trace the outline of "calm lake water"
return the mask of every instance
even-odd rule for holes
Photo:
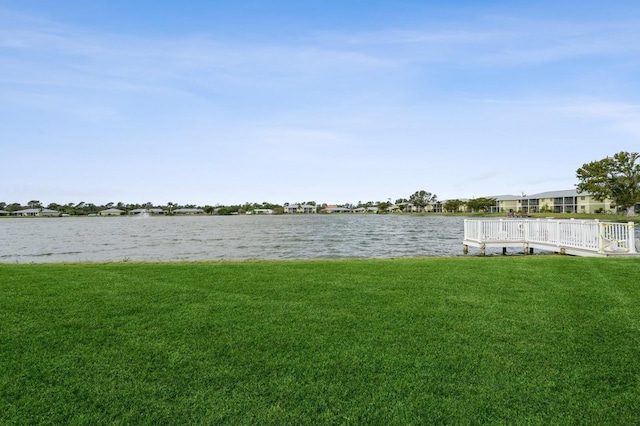
[[[464,218],[438,216],[380,215],[335,215],[217,216],[179,217],[78,217],[56,218],[0,218],[0,263],[108,262],[115,261],[186,261],[209,260],[368,258],[381,258],[462,255],[463,225]]]

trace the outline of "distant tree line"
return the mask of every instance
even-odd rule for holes
[[[328,205],[324,203],[320,204],[313,201],[305,201],[293,203],[286,202],[282,204],[267,202],[247,202],[243,204],[229,205],[211,205],[179,204],[171,201],[164,204],[155,204],[151,202],[141,203],[135,203],[111,202],[101,205],[83,201],[76,203],[59,204],[54,202],[45,205],[38,200],[32,200],[25,204],[0,202],[0,210],[11,212],[25,209],[44,208],[58,211],[62,214],[75,215],[86,215],[97,214],[103,210],[113,208],[128,211],[139,209],[162,209],[169,215],[178,209],[189,208],[200,208],[207,214],[228,215],[245,213],[260,209],[269,209],[275,214],[284,213],[286,207],[290,205],[309,205],[316,206],[320,212],[326,209]],[[465,201],[457,200],[449,200],[444,203],[439,202],[435,194],[424,190],[418,190],[407,198],[398,198],[393,204],[390,198],[385,201],[360,201],[353,203],[348,202],[335,206],[351,209],[377,207],[378,213],[386,213],[395,205],[394,211],[416,211],[420,212],[435,211],[460,212],[466,205],[468,210],[477,211],[488,211],[495,203],[495,199],[482,198]],[[436,209],[429,206],[438,206]]]

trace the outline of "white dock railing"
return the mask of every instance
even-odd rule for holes
[[[480,247],[483,252],[486,247],[509,247],[522,246],[526,249],[535,248],[573,254],[586,255],[637,254],[636,242],[633,222],[624,223],[606,222],[601,222],[597,220],[519,219],[467,219],[464,223],[464,237],[465,253],[467,246]]]

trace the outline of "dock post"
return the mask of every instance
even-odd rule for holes
[[[523,251],[524,255],[528,255],[530,250],[528,242],[525,242],[523,245]]]
[[[467,255],[469,251],[468,246],[467,244],[463,244],[463,254]]]
[[[480,256],[485,256],[486,254],[486,246],[483,242],[483,244],[481,244],[480,249]]]
[[[508,248],[504,247],[502,249],[502,255],[506,255],[507,253],[507,249]]]
[[[627,244],[629,249],[629,253],[635,253],[637,252],[635,244],[635,234],[634,230],[635,226],[634,222],[628,222],[627,225],[627,232],[628,240]]]

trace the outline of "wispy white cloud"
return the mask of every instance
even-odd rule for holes
[[[445,23],[430,23],[423,28],[405,29],[390,29],[371,32],[336,34],[332,33],[322,38],[330,44],[366,50],[375,49],[387,49],[383,57],[391,56],[395,60],[438,62],[449,61],[456,63],[462,62],[476,65],[503,66],[541,64],[597,55],[609,56],[630,54],[640,52],[640,45],[636,42],[640,37],[640,29],[635,21],[618,21],[586,23],[568,20],[540,20],[506,17],[487,17],[463,25],[457,22]]]
[[[0,46],[8,52],[0,62],[5,71],[0,74],[0,81],[98,90],[102,88],[118,91],[186,91],[197,97],[198,87],[226,92],[235,89],[278,90],[284,91],[303,90],[313,94],[314,88],[349,81],[344,87],[362,87],[365,81],[378,78],[380,86],[390,85],[389,77],[402,81],[414,73],[416,64],[434,63],[467,68],[540,64],[596,55],[631,55],[640,51],[634,40],[640,39],[640,28],[626,23],[584,24],[497,19],[479,20],[470,27],[440,25],[436,29],[390,30],[321,34],[309,40],[285,43],[265,42],[250,43],[218,39],[208,36],[191,36],[169,39],[155,39],[109,34],[102,34],[49,22],[22,17],[0,31]],[[48,69],[39,69],[33,64],[49,61]]]
[[[640,104],[636,103],[616,102],[592,99],[587,99],[583,100],[578,100],[559,108],[564,114],[574,117],[601,120],[606,126],[619,132],[628,134],[634,136],[640,145]]]

